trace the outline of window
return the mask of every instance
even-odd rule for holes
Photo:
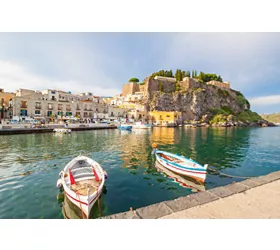
[[[40,114],[40,110],[35,110],[35,114],[37,115]]]
[[[27,116],[27,110],[20,110],[20,116]]]
[[[56,92],[55,91],[51,91],[51,94],[55,94]]]
[[[47,111],[47,115],[48,117],[52,115],[52,111]]]
[[[114,116],[114,114],[115,113],[111,112],[111,116]]]

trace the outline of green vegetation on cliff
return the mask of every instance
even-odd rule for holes
[[[237,121],[253,123],[262,120],[262,117],[255,112],[253,112],[250,110],[243,111],[238,114],[233,114],[229,107],[224,107],[221,109],[212,109],[212,111],[214,115],[212,119],[209,122],[211,125],[215,123],[231,121]]]
[[[262,118],[262,117],[255,112],[250,111],[252,110],[247,110],[242,112],[237,115],[238,120],[245,122],[256,122],[263,119]]]
[[[172,70],[161,70],[157,72],[152,73],[151,76],[152,77],[159,76],[168,77],[172,77],[176,78],[177,82],[182,81],[184,77],[190,77],[195,78],[200,80],[200,82],[207,82],[213,80],[222,82],[223,81],[220,75],[218,75],[210,73],[205,73],[201,71],[198,75],[196,70],[192,70],[191,73],[188,69],[188,71],[180,70],[182,69],[177,69],[174,75],[173,77],[173,73]]]

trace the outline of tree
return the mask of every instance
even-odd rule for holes
[[[182,75],[182,71],[179,69],[177,69],[175,75],[175,77],[177,82],[182,81],[182,77],[183,79]]]
[[[139,80],[138,78],[137,78],[130,78],[128,82],[137,82],[138,84]]]
[[[190,71],[187,71],[186,73],[186,77],[190,77],[191,75]]]

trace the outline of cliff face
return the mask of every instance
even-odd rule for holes
[[[208,85],[204,83],[197,83],[196,87],[185,89],[177,83],[162,82],[152,79],[148,79],[146,86],[144,97],[144,104],[149,112],[154,110],[163,111],[181,111],[183,120],[201,120],[206,117],[209,119],[219,112],[219,110],[223,110],[229,114],[237,114],[250,109],[250,104],[241,93],[230,89],[224,89],[214,86]]]

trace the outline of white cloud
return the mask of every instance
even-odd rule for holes
[[[280,68],[276,66],[280,64],[279,56],[280,50],[279,42],[280,38],[280,33],[174,33],[171,37],[165,60],[171,65],[176,65],[180,68],[201,70],[201,71],[221,74],[224,80],[231,82],[233,87],[239,90],[251,91],[264,83],[269,84],[274,84],[273,80],[280,77]]]
[[[261,97],[253,98],[249,100],[250,104],[256,106],[260,106],[271,105],[280,104],[280,95],[271,95],[269,96],[265,96]]]
[[[92,92],[97,95],[111,96],[119,93],[120,91],[119,89],[111,88],[103,88],[99,85],[94,85],[90,83],[84,83],[79,80],[68,79],[62,80],[55,80],[42,76],[36,74],[32,72],[18,63],[13,62],[9,61],[4,61],[0,60],[0,87],[9,92],[13,92],[18,89],[21,88],[37,90],[52,89],[59,89],[67,91],[72,91],[72,93],[78,93],[87,91]]]

